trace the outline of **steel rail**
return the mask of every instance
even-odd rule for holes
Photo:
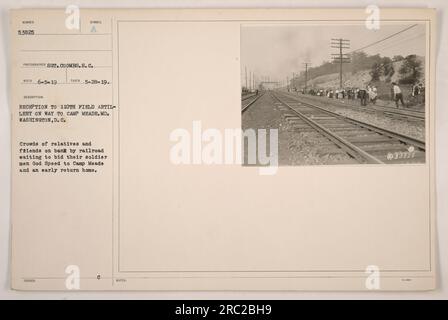
[[[331,99],[322,96],[323,101],[322,102],[326,104],[330,104],[334,103],[336,104],[332,106],[350,108],[354,110],[360,110],[365,111],[371,113],[382,113],[385,115],[389,115],[395,118],[407,118],[413,121],[425,121],[425,112],[411,110],[397,109],[377,105],[373,106],[373,109],[362,106],[353,105],[348,103],[347,104],[343,104],[338,101],[331,101]],[[289,93],[285,93],[289,97],[297,99],[314,100],[313,98],[307,97],[300,97]]]
[[[328,110],[324,108],[296,98],[299,101],[304,104],[318,109],[323,112],[338,118],[342,120],[375,132],[384,135],[394,138],[404,143],[408,144],[413,145],[424,151],[425,149],[425,142],[421,140],[398,133],[385,129],[357,120],[350,118]]]
[[[257,97],[249,103],[242,108],[241,112],[243,113],[254,103],[262,96],[264,95],[264,93],[260,93],[262,94],[257,95]]]
[[[241,101],[243,101],[249,99],[249,98],[257,96],[257,94],[248,94],[250,95],[243,96],[241,97]]]
[[[361,162],[364,162],[370,164],[383,164],[385,163],[371,155],[360,148],[351,143],[345,139],[337,135],[323,126],[307,117],[302,113],[296,110],[287,103],[279,98],[276,94],[272,93],[273,97],[281,103],[289,108],[293,112],[296,114],[304,121],[312,127],[317,131],[321,133],[337,145],[351,156]]]

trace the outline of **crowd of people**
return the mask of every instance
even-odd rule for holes
[[[360,100],[361,105],[365,106],[369,102],[375,105],[378,97],[378,91],[376,87],[370,85],[365,88],[357,88],[331,89],[310,89],[307,93],[311,95],[320,96],[324,96],[328,98],[341,99],[356,100]],[[302,93],[305,93],[305,90],[302,90]]]
[[[359,100],[362,106],[366,106],[369,104],[375,105],[377,103],[378,95],[378,90],[376,86],[370,84],[364,87],[354,87],[339,89],[320,89],[312,88],[306,91],[303,88],[302,93],[336,99]],[[395,103],[396,107],[399,108],[399,102],[404,107],[408,107],[404,101],[402,90],[398,84],[392,81],[391,86],[391,98]],[[424,103],[425,89],[422,83],[418,83],[412,87],[411,97],[417,105],[418,104]]]

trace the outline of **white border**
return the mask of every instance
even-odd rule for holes
[[[444,102],[448,100],[448,92],[442,89],[448,87],[448,64],[443,58],[448,56],[448,0],[409,0],[405,1],[393,0],[372,1],[358,0],[329,0],[323,1],[289,0],[204,0],[200,1],[188,0],[147,0],[143,3],[137,0],[120,0],[112,2],[105,0],[82,0],[74,1],[58,0],[2,0],[0,4],[1,20],[1,36],[0,68],[3,72],[0,76],[0,266],[0,299],[110,299],[114,298],[141,299],[318,299],[390,299],[394,298],[409,299],[448,299],[448,228],[447,218],[448,208],[448,197],[443,197],[448,191],[448,131],[448,112]],[[68,292],[54,293],[18,292],[10,290],[9,267],[9,216],[10,194],[10,120],[8,103],[9,93],[9,19],[9,9],[29,7],[60,7],[75,3],[81,7],[140,8],[174,8],[183,7],[212,8],[291,7],[359,7],[375,4],[381,7],[429,7],[438,9],[437,68],[436,91],[436,156],[438,197],[437,202],[437,228],[438,290],[428,292],[402,292],[398,293],[388,292],[322,292],[318,293],[308,292],[231,292],[138,292],[132,293],[100,292]]]

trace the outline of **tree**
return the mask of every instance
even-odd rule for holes
[[[393,61],[395,62],[404,60],[404,57],[401,55],[396,55],[392,58],[392,62]]]
[[[370,73],[372,82],[373,81],[378,81],[380,79],[381,71],[381,65],[377,64],[379,63],[374,63],[372,66]]]
[[[382,71],[383,75],[386,76],[392,76],[394,72],[393,61],[388,57],[384,57],[381,59]]]
[[[400,81],[401,83],[414,84],[418,81],[422,73],[422,62],[418,59],[416,55],[408,55],[403,61],[401,66],[399,70],[399,72],[401,76]]]
[[[367,69],[371,66],[366,66],[366,61],[368,57],[368,56],[365,52],[361,51],[359,51],[351,54],[351,63],[350,68],[351,66],[351,72],[354,73],[360,70],[365,69]]]
[[[392,60],[388,57],[383,57],[378,59],[378,57],[376,56],[372,56],[375,61],[378,60],[378,62],[374,62],[371,67],[370,74],[372,78],[371,80],[374,81],[379,81],[381,76],[382,76],[386,77],[386,81],[390,81],[391,76],[394,74],[394,70]]]

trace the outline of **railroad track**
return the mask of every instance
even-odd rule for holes
[[[419,122],[421,121],[425,121],[425,112],[422,112],[413,110],[397,109],[375,105],[374,106],[370,105],[370,107],[353,105],[348,103],[346,104],[339,101],[335,99],[329,99],[325,97],[320,97],[321,101],[318,101],[326,105],[332,104],[337,106],[349,108],[355,110],[360,110],[364,112],[375,114],[381,113],[385,116],[394,119],[406,120]],[[309,97],[303,96],[299,96],[288,93],[284,93],[296,98],[304,100],[305,99],[309,101],[313,101],[316,99]]]
[[[291,122],[297,130],[305,132],[315,131],[326,138],[339,149],[359,163],[379,164],[390,163],[425,163],[425,142],[408,136],[397,133],[369,124],[334,113],[318,106],[301,101],[297,101],[297,97],[292,98],[288,94],[278,92],[270,94],[282,105],[286,108],[287,112],[284,116]]]
[[[265,93],[260,93],[257,95],[252,95],[248,97],[243,97],[242,100],[242,108],[241,112],[243,113],[253,104]],[[249,99],[251,100],[247,103],[245,103],[246,100],[250,100]]]
[[[258,94],[247,94],[241,97],[241,101],[243,101],[251,98],[256,96]]]

